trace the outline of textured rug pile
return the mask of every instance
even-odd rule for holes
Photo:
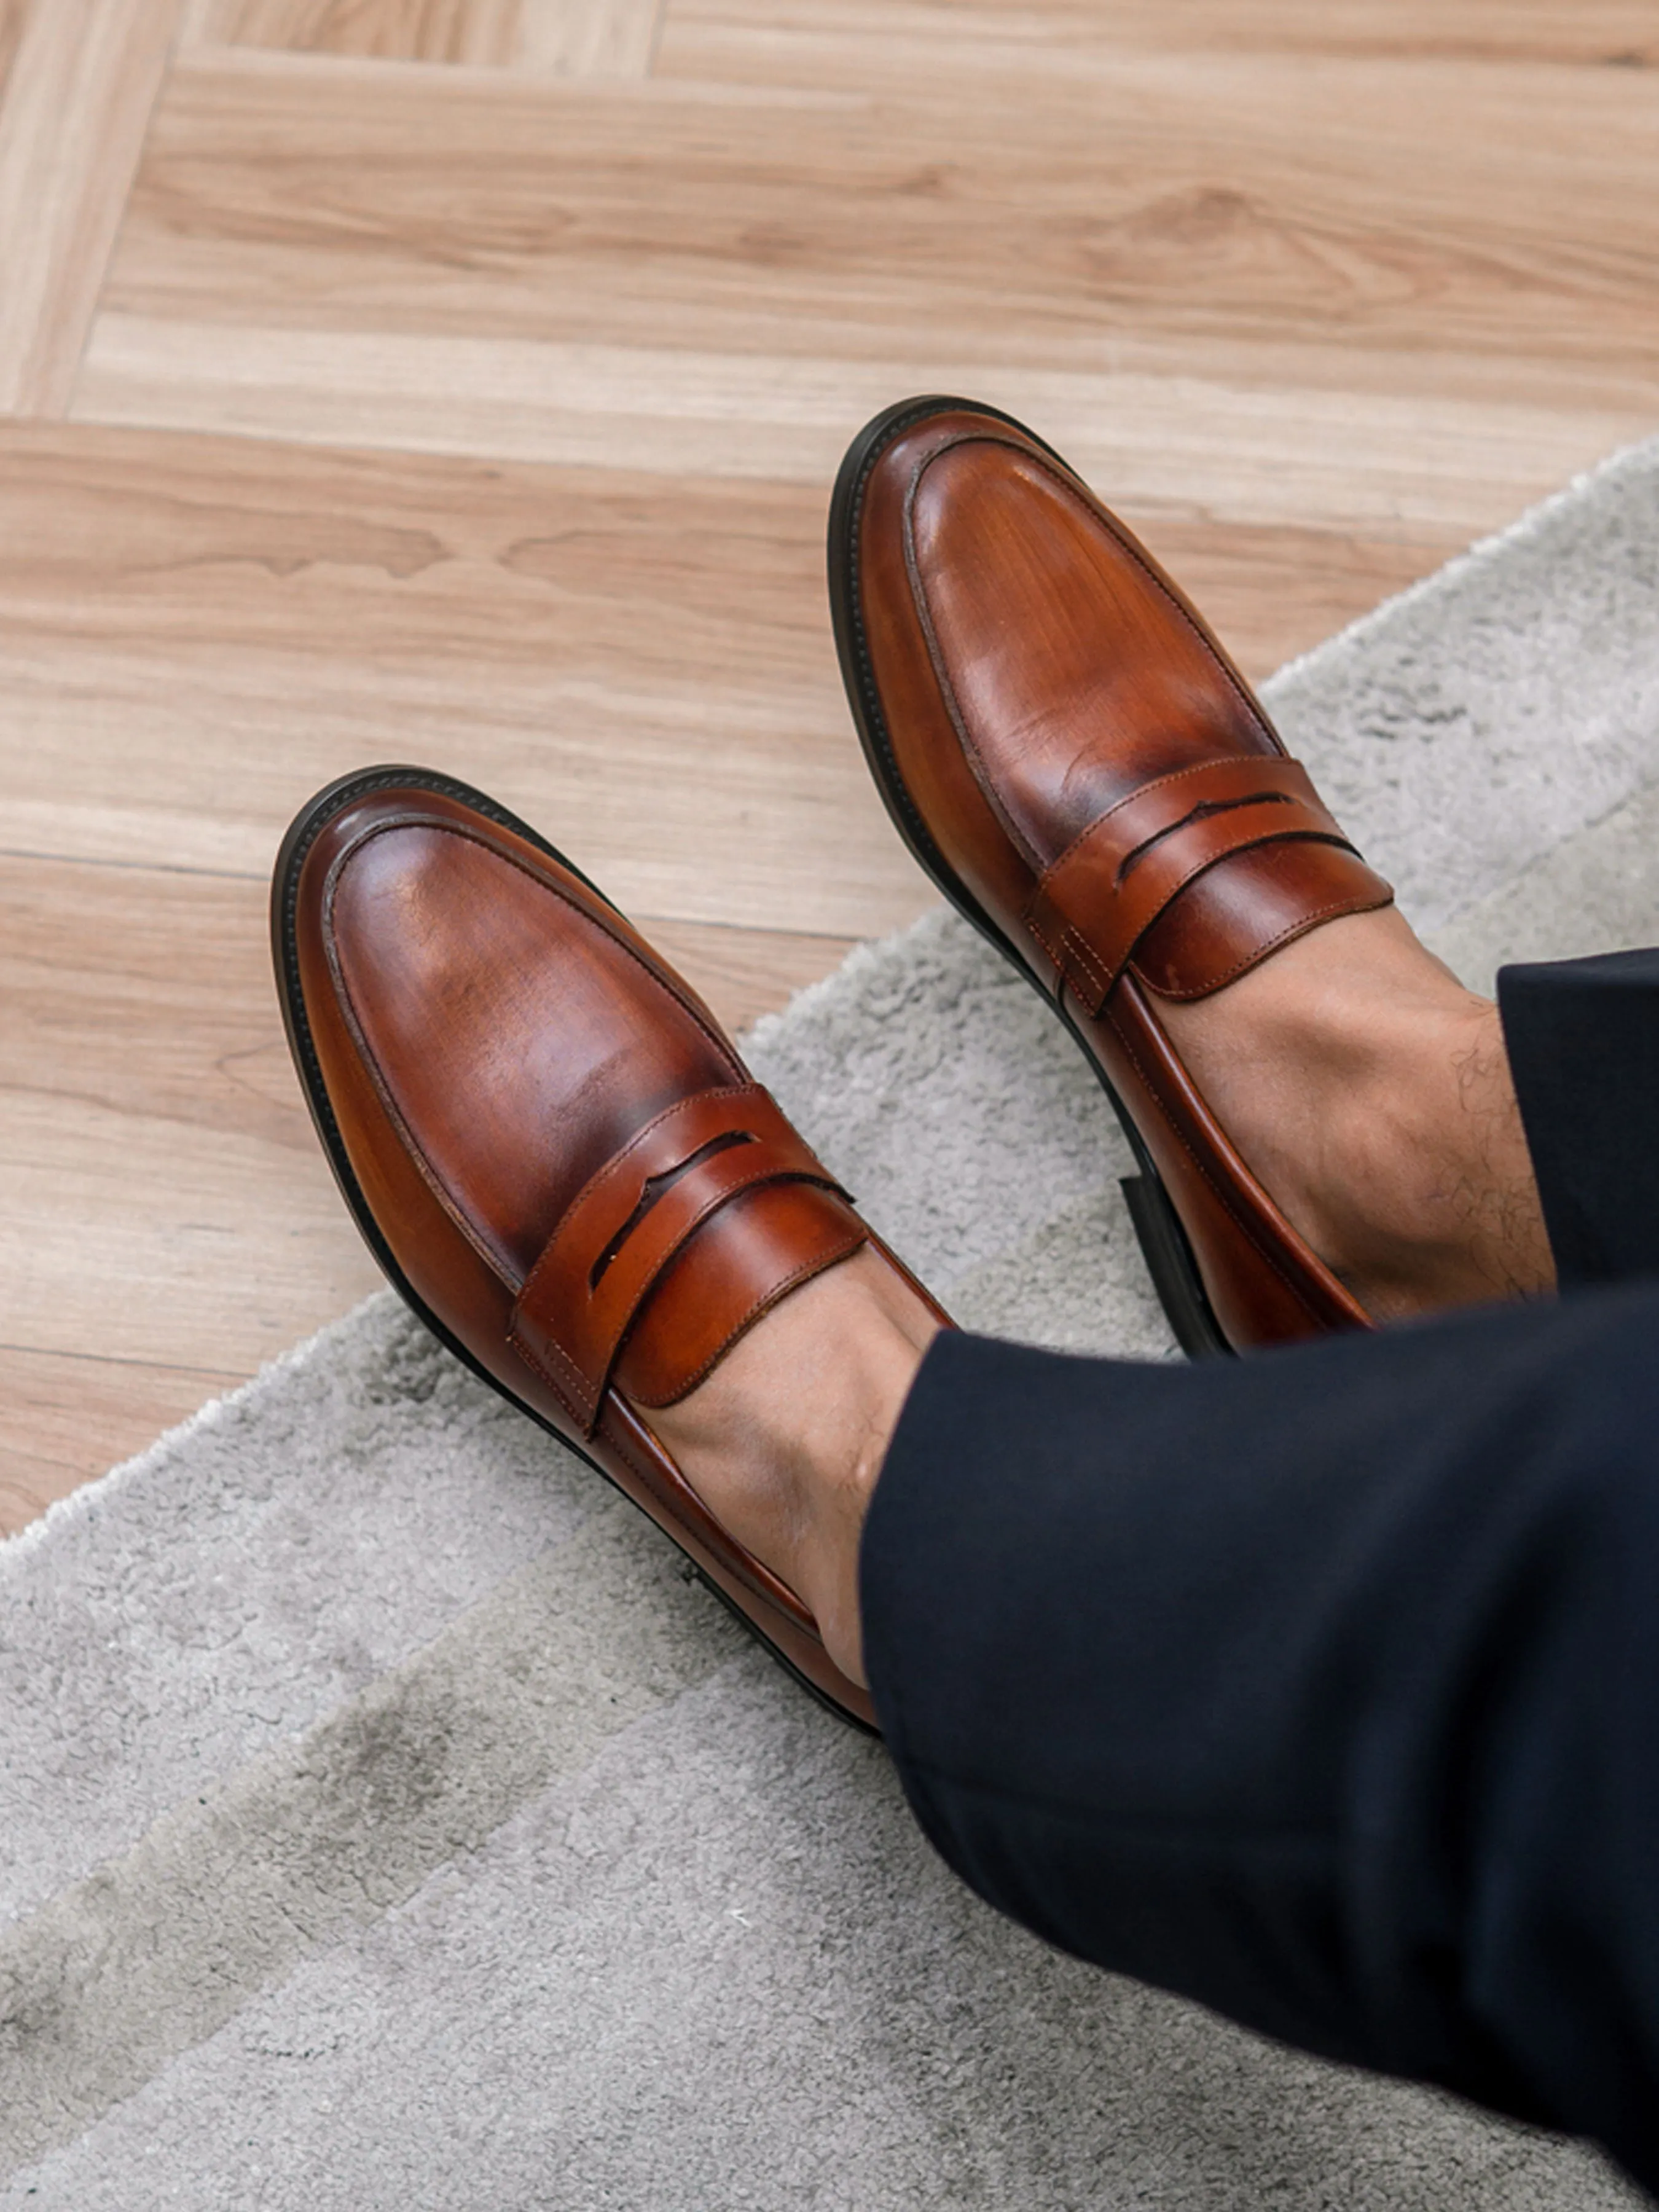
[[[1183,2006],[1058,1959],[963,1894],[912,1829],[884,1753],[812,1706],[720,1611],[643,1520],[451,1362],[387,1295],[365,1306],[0,1550],[0,2205],[49,2212],[160,2207],[690,2212],[1158,2207],[1158,2212],[1600,2212],[1632,2200],[1596,2158],[1425,2095],[1301,2061]],[[1477,985],[1506,957],[1554,957],[1650,939],[1659,930],[1659,446],[1629,454],[1278,678],[1268,694],[1288,741],[1443,956]],[[970,1325],[1054,1344],[1159,1358],[1171,1352],[1116,1190],[1126,1153],[1095,1085],[1043,1008],[955,920],[940,915],[853,958],[751,1039],[753,1064],[885,1231]]]

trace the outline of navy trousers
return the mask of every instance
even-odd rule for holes
[[[875,1491],[860,1560],[866,1656],[881,1723],[915,1814],[945,1858],[988,1900],[1065,1951],[1188,1996],[1297,2048],[1445,2087],[1519,2118],[1592,2138],[1659,2195],[1659,952],[1504,971],[1499,1005],[1563,1292],[1558,1299],[1185,1368],[1081,1358],[946,1334],[924,1361]]]

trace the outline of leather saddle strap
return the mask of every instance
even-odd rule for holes
[[[1282,755],[1226,758],[1183,769],[1144,785],[1095,820],[1047,870],[1034,890],[1024,920],[1091,1013],[1097,1015],[1139,940],[1194,878],[1232,854],[1280,839],[1313,839],[1354,850],[1319,798],[1304,767]]]
[[[592,1178],[568,1209],[523,1286],[511,1322],[510,1341],[543,1373],[591,1437],[624,1338],[663,1272],[703,1224],[738,1194],[766,1182],[803,1182],[845,1196],[761,1085],[747,1085],[706,1091],[683,1101],[659,1115]],[[780,1282],[792,1272],[792,1258],[780,1255]]]

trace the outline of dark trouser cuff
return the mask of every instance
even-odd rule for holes
[[[1505,1042],[1560,1285],[1564,1290],[1659,1273],[1659,951],[1634,951],[1562,963],[1506,967],[1498,976],[1498,994]]]
[[[1086,1360],[947,1334],[930,1350],[897,1431],[867,1519],[860,1571],[866,1655],[878,1715],[914,1811],[940,1853],[982,1897],[1062,1949],[1182,1995],[1299,2048],[1446,2087],[1520,2117],[1598,2136],[1652,2188],[1659,2179],[1659,1299],[1647,1285],[1182,1368]]]

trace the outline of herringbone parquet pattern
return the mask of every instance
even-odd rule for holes
[[[285,1063],[264,955],[264,875],[287,816],[320,780],[371,758],[416,758],[477,780],[539,822],[639,916],[736,1023],[927,902],[867,788],[837,690],[819,576],[823,507],[838,452],[869,410],[909,389],[965,388],[1025,414],[1079,459],[1177,569],[1252,671],[1265,672],[1659,419],[1659,33],[1640,0],[0,0],[0,1528],[31,1514],[356,1297],[374,1279],[330,1188]]]

